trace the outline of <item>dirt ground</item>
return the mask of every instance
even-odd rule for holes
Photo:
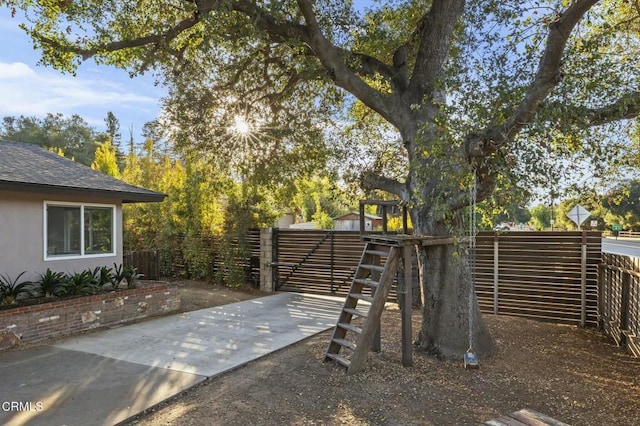
[[[462,361],[444,362],[415,352],[413,367],[402,368],[400,357],[400,311],[391,307],[384,312],[382,323],[382,352],[369,354],[366,371],[357,375],[346,375],[343,368],[332,362],[322,363],[331,332],[320,334],[201,384],[130,421],[129,425],[472,425],[524,408],[533,409],[573,425],[640,425],[640,360],[630,357],[595,330],[537,322],[519,318],[487,316],[486,320],[497,343],[497,353],[489,359],[480,359],[480,369],[464,370]],[[258,291],[243,292],[197,283],[180,284],[184,311],[261,296]],[[420,312],[414,313],[414,333],[419,330]]]

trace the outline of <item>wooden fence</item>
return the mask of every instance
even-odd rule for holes
[[[598,322],[598,266],[601,262],[601,235],[597,232],[480,232],[477,237],[476,290],[481,310],[486,313],[506,314],[562,323],[595,326]],[[364,248],[358,232],[306,230],[274,229],[272,238],[273,280],[277,290],[346,296]],[[255,230],[247,237],[251,256],[238,260],[246,272],[246,280],[258,288],[260,265],[260,231]],[[130,262],[150,279],[157,268],[143,260],[163,258],[161,252],[157,256],[140,254]],[[212,267],[217,271],[227,267],[215,256]],[[617,303],[622,299],[612,293],[610,300]],[[389,300],[395,300],[395,285]],[[634,301],[638,292],[628,294]]]
[[[362,254],[364,246],[358,231],[332,231],[279,229],[273,234],[274,256],[276,271],[276,289],[284,291],[305,292],[330,295],[346,296]]]
[[[160,250],[145,250],[143,251],[139,251],[127,253],[123,256],[123,265],[126,267],[135,267],[138,273],[142,274],[142,279],[149,280],[159,280],[161,276],[160,271]]]
[[[601,261],[601,233],[586,232],[532,232],[480,233],[477,238],[476,291],[482,312],[514,315],[562,323],[596,326],[597,322],[598,266]]]
[[[600,325],[606,334],[613,338],[617,344],[626,346],[636,357],[640,357],[640,259],[627,256],[607,253],[603,255],[599,273],[599,309]]]
[[[260,255],[260,229],[249,230],[245,238],[244,244],[249,249],[245,256],[221,256],[221,240],[208,236],[202,236],[198,245],[202,250],[198,257],[207,260],[209,268],[207,274],[208,278],[215,277],[226,277],[231,267],[244,271],[244,279],[245,283],[259,288],[260,267],[259,263]],[[182,237],[176,237],[172,249],[156,250],[145,250],[126,253],[123,257],[123,265],[137,268],[138,272],[144,275],[143,279],[155,280],[170,278],[191,278],[193,268],[184,252],[183,248],[186,243]],[[240,245],[238,241],[233,241],[225,246],[233,251],[238,249]],[[230,265],[226,259],[233,259],[234,264]]]
[[[476,290],[481,310],[488,313],[516,315],[554,322],[595,326],[597,322],[597,277],[601,251],[601,235],[597,232],[515,232],[505,233],[481,232],[477,238]],[[357,232],[340,231],[292,230],[276,230],[273,239],[277,289],[282,290],[345,296],[364,247]]]

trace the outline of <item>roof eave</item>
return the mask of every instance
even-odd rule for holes
[[[55,195],[66,195],[75,196],[80,195],[98,197],[113,200],[119,200],[125,203],[148,202],[162,202],[167,196],[166,194],[150,191],[143,193],[91,189],[83,188],[58,186],[54,185],[47,185],[31,183],[16,182],[0,181],[0,190],[12,192],[20,192],[39,193]]]

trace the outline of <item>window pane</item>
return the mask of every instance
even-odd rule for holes
[[[56,206],[47,206],[47,256],[66,255],[80,255],[81,236],[80,221],[80,207]]]
[[[84,212],[85,240],[85,254],[90,254],[113,253],[113,209],[109,207],[85,207]]]

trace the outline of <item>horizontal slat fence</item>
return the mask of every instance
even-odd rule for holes
[[[600,267],[600,302],[600,324],[605,333],[614,339],[618,345],[625,345],[636,357],[640,357],[640,259],[622,255],[604,253]]]
[[[365,244],[361,241],[359,231],[334,231],[279,229],[274,234],[275,255],[277,271],[276,288],[282,291],[305,292],[346,297],[361,257]],[[395,282],[389,296],[389,300],[396,300]]]
[[[505,233],[481,232],[477,238],[476,290],[482,312],[514,315],[568,324],[597,325],[597,276],[601,250],[601,235],[597,232],[519,232]],[[364,247],[357,232],[342,231],[286,230],[280,229],[274,235],[277,271],[277,288],[282,290],[346,296]],[[389,300],[395,300],[395,294]]]
[[[142,250],[126,253],[123,257],[123,264],[128,267],[136,267],[138,272],[144,274],[143,279],[157,280],[164,278],[191,278],[191,266],[183,248],[187,242],[183,236],[176,236],[173,242],[173,248],[160,250]],[[251,229],[244,237],[243,246],[247,248],[246,256],[235,256],[233,267],[244,271],[244,280],[246,284],[259,288],[260,284],[260,229]],[[218,277],[225,278],[229,270],[229,256],[222,256],[223,245],[220,237],[201,236],[196,237],[200,251],[196,257],[206,259],[208,269],[207,278]],[[223,246],[232,251],[239,252],[241,244],[237,239]]]
[[[477,254],[476,289],[481,310],[488,313],[506,314],[562,323],[596,326],[597,322],[597,277],[601,254],[601,234],[597,232],[482,232],[477,235],[476,250]]]
[[[598,321],[598,266],[601,262],[601,234],[596,232],[482,232],[477,235],[476,290],[482,312],[514,315],[569,324],[597,325]],[[273,242],[274,279],[278,290],[346,296],[364,248],[358,232],[340,231],[274,229]],[[247,237],[251,253],[243,263],[249,281],[255,286],[259,285],[260,230],[252,230]],[[615,311],[622,301],[622,279],[610,272],[614,285],[603,302],[613,305],[607,313],[611,318],[621,318],[621,313]],[[153,276],[154,265],[147,268],[145,261],[127,257],[125,264],[133,264],[148,278]],[[638,305],[639,291],[635,276],[628,297],[631,303]],[[226,267],[216,257],[212,266],[216,271]],[[629,313],[628,320],[637,325],[639,313]],[[395,284],[389,300],[396,300]],[[634,330],[637,336],[639,325]]]

